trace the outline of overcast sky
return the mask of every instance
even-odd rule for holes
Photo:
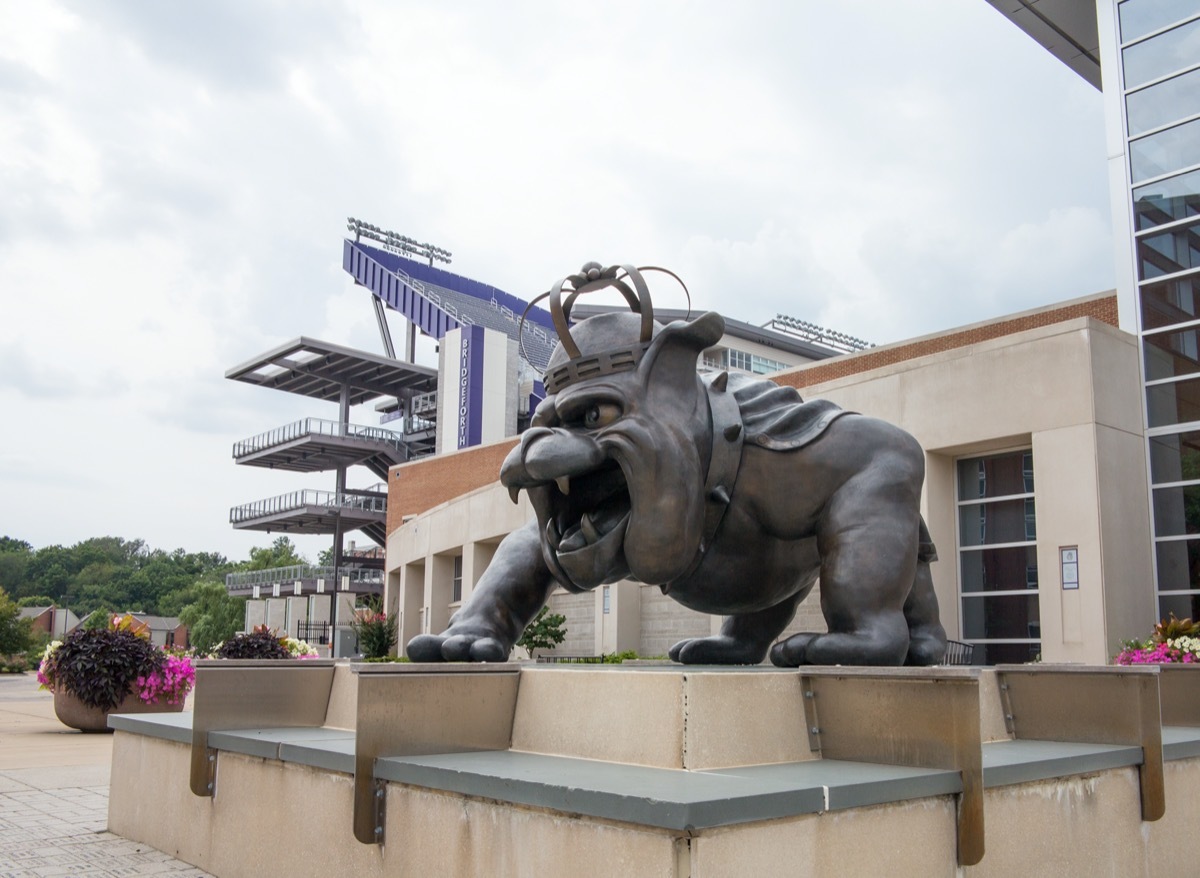
[[[842,0],[838,2],[406,2],[402,0],[0,1],[0,532],[42,546],[104,535],[146,539],[154,548],[220,551],[236,559],[273,537],[230,529],[228,507],[304,487],[330,489],[333,479],[234,466],[231,443],[304,416],[335,417],[337,407],[227,381],[225,370],[299,334],[380,351],[368,294],[353,287],[340,265],[346,217],[354,216],[453,251],[452,270],[527,298],[588,260],[666,265],[688,281],[696,306],[759,324],[782,312],[882,344],[1110,288],[1114,278],[1100,94],[980,0]],[[328,541],[300,540],[310,557]]]

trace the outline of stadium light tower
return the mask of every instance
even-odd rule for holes
[[[435,260],[449,264],[452,256],[452,252],[428,243],[422,243],[403,235],[351,217],[347,221],[347,227],[355,236],[356,241],[366,238],[382,244],[384,248],[401,255],[428,259],[429,266],[433,266]]]

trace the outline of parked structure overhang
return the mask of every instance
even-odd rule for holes
[[[1089,0],[986,0],[999,12],[1098,90],[1102,88],[1096,3]]]
[[[338,402],[343,387],[349,387],[349,405],[358,405],[382,396],[394,397],[432,391],[437,387],[437,370],[301,336],[227,371],[227,378],[270,389],[284,391],[326,401]]]

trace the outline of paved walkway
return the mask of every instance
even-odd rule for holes
[[[83,734],[63,726],[54,715],[52,696],[39,690],[34,675],[0,675],[0,878],[65,878],[69,876],[208,876],[205,872],[149,847],[106,832],[112,737],[106,734]]]

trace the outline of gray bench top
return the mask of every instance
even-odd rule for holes
[[[308,765],[322,769],[354,774],[355,731],[328,727],[280,727],[256,729],[211,731],[208,736],[208,745],[214,749]]]
[[[178,713],[156,713],[110,714],[107,719],[108,727],[116,731],[124,731],[190,745],[192,738],[192,715],[189,711]]]
[[[1162,726],[1162,735],[1164,759],[1169,760],[1176,760],[1200,756],[1200,728],[1175,726]]]
[[[675,830],[691,830],[957,792],[962,788],[958,772],[825,760],[712,771],[688,771],[632,765],[508,750],[381,758],[376,762],[375,777],[406,784]]]
[[[1142,762],[1141,746],[1100,744],[1035,740],[1010,740],[988,743],[983,746],[984,785],[988,788],[1138,765]]]
[[[825,759],[697,771],[686,771],[508,750],[382,757],[375,764],[376,778],[421,787],[675,830],[698,829],[962,792],[961,779],[956,771]],[[988,788],[1138,765],[1143,761],[1139,746],[1013,739],[983,745],[984,784]],[[212,748],[350,774],[354,773],[355,731],[322,726],[211,731],[207,742]],[[111,715],[108,722],[111,728],[191,745],[191,713]],[[1164,758],[1171,759],[1200,757],[1200,728],[1163,727]]]

